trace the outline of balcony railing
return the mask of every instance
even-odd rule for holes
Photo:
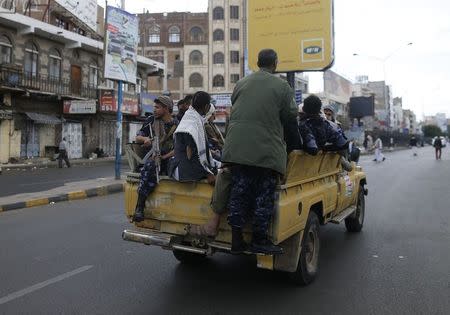
[[[98,97],[97,90],[97,86],[91,84],[87,84],[83,82],[70,80],[57,77],[33,73],[12,69],[6,69],[1,66],[0,81],[0,85],[15,88],[27,90],[32,90],[59,95],[95,99]]]

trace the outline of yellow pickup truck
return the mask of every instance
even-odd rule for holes
[[[286,176],[278,188],[276,206],[269,232],[273,242],[282,246],[284,250],[283,254],[274,256],[264,255],[257,255],[257,267],[272,270],[287,272],[290,279],[299,284],[308,284],[313,281],[318,271],[320,246],[319,231],[320,225],[345,222],[348,232],[360,232],[363,226],[365,209],[366,176],[361,167],[354,165],[352,172],[348,173],[342,170],[339,162],[340,156],[335,153],[321,153],[315,157],[299,151],[294,151],[289,156]],[[183,263],[198,263],[217,252],[230,252],[231,244],[231,227],[227,224],[226,215],[222,219],[218,234],[215,239],[193,237],[188,232],[190,225],[206,223],[213,214],[210,205],[213,189],[206,181],[198,182],[182,183],[163,177],[156,189],[147,199],[145,210],[145,220],[135,224],[136,229],[123,231],[122,239],[149,245],[154,245],[173,252],[176,259]],[[125,215],[131,220],[136,205],[139,173],[128,173],[125,191]],[[249,241],[251,234],[249,227],[244,232],[244,238]]]

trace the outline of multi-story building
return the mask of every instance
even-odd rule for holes
[[[209,54],[209,75],[211,79],[209,83],[209,91],[212,93],[231,93],[237,81],[243,77],[244,73],[244,40],[246,31],[244,28],[245,13],[243,0],[209,0],[208,14],[209,16],[209,45],[210,49]]]
[[[415,134],[420,133],[420,130],[418,128],[418,124],[417,122],[415,113],[411,110],[403,110],[403,123],[405,131],[406,131],[410,134]]]
[[[157,94],[162,93],[169,93],[174,100],[178,100],[184,97],[185,94],[193,93],[199,90],[208,90],[209,75],[208,68],[209,61],[208,38],[209,34],[208,21],[208,13],[174,12],[176,13],[147,13],[139,14],[141,41],[139,53],[154,60],[158,61],[164,64],[166,71],[159,76],[150,78],[148,83],[150,93]]]
[[[402,99],[401,97],[397,97],[393,99],[392,120],[392,129],[394,130],[398,130],[402,131],[404,127],[403,122],[403,108]]]
[[[9,12],[0,16],[0,98],[1,102],[0,127],[0,162],[7,162],[10,158],[51,156],[61,137],[66,136],[70,142],[69,155],[73,158],[85,156],[99,148],[109,155],[114,154],[114,149],[117,102],[114,82],[103,79],[103,42],[18,13]],[[161,70],[163,65],[138,55],[138,76],[142,79],[135,85],[127,85],[124,94],[124,108],[123,143],[129,142],[129,135],[135,135],[139,120],[139,93],[145,90],[147,85],[147,75]]]

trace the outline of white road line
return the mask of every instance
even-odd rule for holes
[[[0,298],[0,305],[4,304],[11,301],[21,297],[38,290],[50,285],[61,281],[78,274],[86,271],[92,268],[92,265],[88,265],[63,274],[39,283],[26,288],[15,292]]]

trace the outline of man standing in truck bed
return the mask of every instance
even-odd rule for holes
[[[229,202],[229,213],[228,221],[232,228],[232,253],[240,253],[248,249],[243,240],[242,230],[249,216],[246,212],[253,211],[253,234],[250,249],[253,253],[274,254],[282,253],[282,248],[273,244],[268,238],[268,228],[274,209],[275,190],[280,175],[284,175],[286,171],[287,155],[283,132],[283,128],[296,120],[297,110],[293,91],[285,81],[273,75],[276,69],[278,60],[276,52],[270,48],[260,52],[258,58],[259,71],[248,76],[237,83],[231,99],[233,104],[229,127],[223,151],[223,162],[231,164],[232,186]]]

